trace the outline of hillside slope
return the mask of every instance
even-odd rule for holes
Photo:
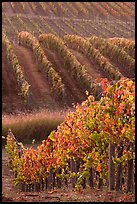
[[[30,94],[28,106],[25,105],[22,98],[18,95],[19,91],[19,88],[12,69],[7,60],[6,55],[5,48],[2,49],[2,112],[15,112],[18,110],[33,109],[46,108],[51,110],[69,107],[72,107],[72,104],[80,103],[86,99],[85,87],[81,85],[82,80],[77,80],[69,69],[66,69],[64,59],[55,49],[45,48],[45,55],[52,64],[54,69],[59,75],[65,87],[64,98],[62,99],[57,97],[55,93],[51,91],[52,87],[46,75],[43,71],[40,71],[33,52],[24,46],[18,46],[18,35],[20,31],[26,31],[32,34],[38,39],[40,34],[52,34],[63,40],[65,35],[77,35],[84,38],[86,40],[92,36],[101,37],[113,44],[115,44],[115,37],[118,39],[122,38],[130,39],[131,44],[125,46],[124,44],[118,45],[120,49],[119,52],[123,49],[128,54],[124,53],[125,58],[129,58],[130,52],[134,57],[135,19],[134,2],[81,2],[6,2],[2,2],[2,30],[12,44],[20,65],[23,69],[24,76],[30,85]],[[79,65],[85,66],[86,72],[91,76],[91,84],[96,78],[103,77],[113,80],[108,70],[106,70],[105,63],[118,70],[123,76],[133,78],[135,77],[134,68],[134,58],[131,56],[129,68],[128,65],[128,60],[123,58],[117,62],[114,48],[114,56],[108,56],[112,53],[104,50],[100,51],[100,47],[96,49],[93,48],[92,42],[90,50],[95,50],[94,52],[93,56],[89,56],[86,52],[80,50],[85,49],[76,45],[76,47],[70,46],[65,42],[67,49],[76,59]],[[100,59],[105,60],[98,63],[98,55]]]
[[[42,108],[55,109],[62,108],[67,106],[72,108],[72,104],[80,103],[86,99],[85,87],[81,87],[77,80],[74,80],[73,76],[71,72],[65,68],[65,62],[63,58],[53,49],[53,50],[45,48],[44,51],[46,58],[52,63],[53,67],[57,73],[61,76],[62,81],[65,86],[65,91],[66,95],[63,101],[56,97],[52,91],[51,93],[51,87],[44,72],[41,72],[34,56],[34,53],[29,49],[23,46],[20,46],[16,44],[13,44],[13,48],[16,55],[18,59],[19,63],[23,69],[23,71],[25,78],[31,86],[30,90],[31,94],[29,98],[28,108],[31,109]],[[12,107],[11,111],[16,110],[21,110],[22,106],[24,107],[23,102],[18,94],[17,85],[14,74],[12,73],[8,74],[12,79],[7,79],[7,68],[10,67],[7,62],[4,47],[3,48],[3,57],[2,61],[3,75],[2,74],[3,82],[3,111],[7,111],[9,107],[13,106]],[[84,65],[89,75],[92,77],[93,81],[97,78],[103,78],[105,77],[111,79],[110,75],[107,71],[103,71],[94,59],[95,58],[88,58],[83,52],[83,54],[79,51],[73,48],[67,47],[67,48],[81,65]],[[126,68],[121,67],[113,58],[109,59],[109,58],[105,58],[107,62],[112,63],[112,66],[117,67],[122,71],[123,76],[127,77],[128,73]],[[11,94],[16,102],[12,103],[12,99],[9,104],[9,99],[6,103],[6,96],[7,99],[11,98]],[[16,88],[14,90],[15,94],[13,93],[13,89],[11,89],[11,80],[13,80],[12,87]],[[134,77],[134,71],[132,71],[129,77],[132,78]],[[103,55],[100,56],[104,57]]]

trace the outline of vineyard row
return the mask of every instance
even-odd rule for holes
[[[38,39],[31,34],[23,31],[19,33],[19,44],[31,49],[36,59],[38,68],[44,73],[46,73],[47,79],[50,83],[52,88],[50,89],[60,98],[64,98],[67,90],[63,81],[64,81],[62,77],[55,69],[51,62],[48,60],[44,51],[45,49],[49,49],[62,59],[63,67],[70,73],[72,78],[77,81],[82,90],[86,91],[87,90],[95,96],[99,96],[100,90],[93,77],[89,72],[90,67],[83,65],[79,62],[75,56],[69,49],[70,48],[75,49],[80,52],[95,64],[105,73],[113,80],[119,80],[122,76],[120,69],[116,67],[110,63],[110,59],[117,60],[122,66],[124,63],[124,76],[131,74],[131,78],[134,77],[135,64],[135,60],[131,57],[120,47],[109,42],[109,41],[102,38],[95,37],[95,36],[89,39],[85,39],[79,36],[73,35],[67,35],[62,39],[54,35],[50,34],[43,34],[38,37]],[[133,54],[134,47],[133,45],[130,50]],[[118,59],[120,55],[120,60]],[[130,69],[128,72],[128,67]],[[121,62],[121,58],[123,59]]]
[[[5,34],[3,32],[2,34],[2,47],[3,45],[6,49],[6,51],[7,59],[9,63],[12,67],[16,77],[18,84],[20,88],[20,92],[19,94],[26,100],[29,95],[30,87],[29,83],[26,80],[23,73],[22,68],[19,63],[18,60],[18,59],[15,53],[14,54],[14,50],[12,46],[12,45]]]
[[[80,35],[83,37],[89,37],[93,35],[96,35],[106,37],[120,37],[118,36],[127,37],[133,37],[134,31],[135,30],[134,26],[131,22],[127,23],[129,22],[124,23],[123,21],[117,20],[104,20],[104,21],[100,18],[90,21],[86,21],[83,19],[80,21],[76,19],[71,19],[61,18],[63,19],[57,18],[50,18],[42,17],[42,16],[38,18],[30,16],[26,17],[27,16],[18,15],[8,16],[4,14],[3,15],[3,28],[4,28],[9,39],[12,37],[16,40],[17,38],[18,32],[22,31],[33,32],[34,32],[37,37],[41,34],[44,33],[51,33],[60,37],[62,37],[67,34],[75,34]],[[129,25],[127,28],[127,24]]]
[[[107,187],[110,191],[114,190],[119,191],[133,192],[135,188],[135,124],[135,83],[127,78],[121,78],[119,81],[115,82],[111,85],[107,79],[100,79],[96,80],[101,84],[103,91],[100,101],[96,101],[92,95],[88,96],[87,100],[76,106],[75,112],[69,112],[63,122],[58,126],[56,132],[55,130],[51,132],[47,139],[43,140],[41,144],[35,150],[32,146],[29,148],[25,148],[22,143],[18,143],[10,129],[8,133],[6,148],[9,155],[9,162],[10,166],[13,170],[15,178],[15,183],[20,185],[22,191],[40,191],[49,190],[63,186],[78,191],[87,186],[87,181],[91,188],[96,187],[100,188]]]
[[[135,16],[135,14],[134,5],[130,2],[103,2],[99,3],[91,2],[72,2],[74,3],[68,2],[67,3],[61,2],[25,2],[27,3],[21,2],[12,2],[8,3],[4,2],[2,4],[2,10],[3,12],[7,12],[7,7],[10,8],[13,13],[20,13],[27,14],[31,12],[33,14],[39,15],[39,14],[43,15],[47,15],[58,16],[58,15],[70,17],[83,16],[85,16],[85,18],[91,17],[95,15],[102,16],[112,16],[116,18],[120,18],[122,17],[128,19]]]

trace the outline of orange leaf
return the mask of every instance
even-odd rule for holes
[[[101,166],[99,162],[96,170],[96,171],[100,172],[101,170]]]

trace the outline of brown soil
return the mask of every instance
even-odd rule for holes
[[[14,72],[12,68],[9,64],[7,60],[6,55],[5,49],[3,46],[2,51],[2,111],[5,112],[9,113],[18,109],[19,110],[24,110],[24,106],[22,98],[18,94],[20,91],[15,77]]]
[[[77,59],[81,64],[86,66],[87,71],[93,78],[94,79],[102,77],[103,79],[103,77],[107,77],[108,76],[108,72],[106,75],[105,71],[103,71],[97,67],[97,65],[86,57],[85,55],[73,49],[69,49],[76,57]]]
[[[13,184],[13,173],[10,169],[8,165],[8,156],[5,150],[4,148],[2,151],[2,202],[134,202],[135,200],[135,195],[133,194],[125,194],[118,192],[110,192],[106,190],[92,189],[88,188],[80,192],[75,192],[63,189],[46,192],[37,192],[33,193],[27,192],[21,192],[18,188],[18,187]]]
[[[22,46],[14,45],[13,46],[15,53],[17,56],[20,64],[23,68],[24,75],[26,79],[31,86],[32,97],[31,101],[32,100],[33,105],[48,108],[52,105],[56,106],[58,104],[54,102],[56,100],[54,99],[53,101],[53,95],[51,91],[51,87],[50,87],[48,82],[46,78],[46,74],[44,73],[40,73],[42,72],[38,70],[38,67],[34,56],[31,50],[28,49]]]

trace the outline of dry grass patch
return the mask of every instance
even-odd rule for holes
[[[67,113],[67,111],[60,110],[60,111],[53,112],[46,110],[45,110],[38,111],[34,111],[31,113],[20,113],[16,115],[3,115],[2,118],[2,135],[5,136],[6,136],[9,128],[10,128],[17,139],[19,141],[23,142],[28,143],[32,141],[32,139],[34,139],[39,142],[42,140],[47,138],[51,131],[56,129],[59,124],[63,121]]]

